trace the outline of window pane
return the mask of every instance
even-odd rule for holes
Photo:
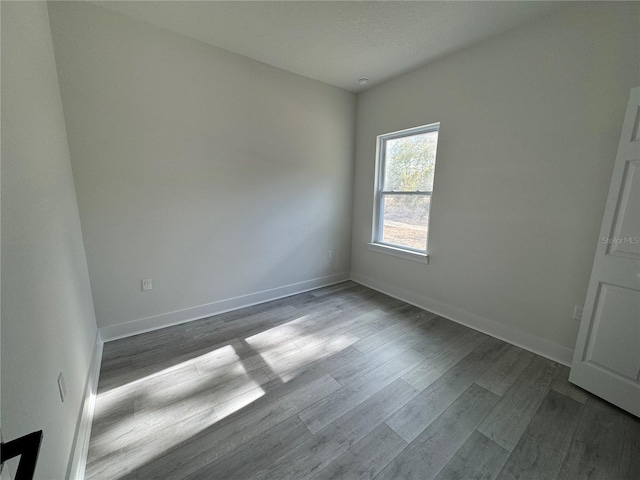
[[[387,140],[385,144],[385,172],[383,190],[410,191],[431,191],[433,187],[433,179],[435,164],[438,132],[434,131],[405,137]]]
[[[382,195],[382,242],[393,245],[424,251],[426,250],[428,221],[430,202],[430,196],[420,195],[390,195]]]

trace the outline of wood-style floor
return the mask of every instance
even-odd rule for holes
[[[86,478],[112,480],[121,479],[292,479],[501,479],[592,479],[640,479],[640,420],[569,384],[566,367],[351,282],[105,344]]]

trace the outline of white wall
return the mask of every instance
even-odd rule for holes
[[[579,323],[571,319],[573,306],[583,304],[629,90],[640,83],[639,54],[639,4],[579,4],[363,92],[358,99],[352,259],[353,278],[569,363]],[[437,121],[441,122],[429,244],[430,262],[427,266],[367,250],[371,229],[376,135]]]
[[[42,429],[44,436],[36,471],[36,479],[60,479],[65,477],[94,344],[96,326],[70,161],[46,4],[41,2],[1,2],[1,18],[2,174],[1,197],[2,235],[1,295],[2,299],[2,431],[5,441]],[[59,398],[57,379],[59,372],[64,372],[69,396],[63,404]]]
[[[355,94],[280,70],[90,4],[51,3],[51,21],[69,141],[98,325],[104,328],[146,318],[130,328],[108,330],[123,333],[169,321],[189,318],[216,309],[209,303],[324,277],[349,273],[350,227],[355,112]],[[141,292],[140,280],[147,277],[153,278],[153,291]],[[332,263],[326,259],[329,249],[337,257]]]

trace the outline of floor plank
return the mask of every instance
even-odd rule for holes
[[[301,412],[300,417],[312,433],[320,431],[335,420],[363,402],[398,378],[408,370],[423,361],[424,357],[416,352],[408,350],[366,374],[356,381],[349,385],[340,389]]]
[[[508,452],[491,440],[476,430],[471,435],[436,478],[436,480],[494,480],[501,471],[509,456]]]
[[[590,395],[589,393],[577,386],[569,382],[570,369],[563,365],[559,365],[551,387],[552,389],[581,403],[585,404]]]
[[[429,386],[448,370],[486,341],[489,337],[479,332],[473,331],[469,331],[441,349],[434,349],[425,362],[415,369],[403,376],[403,380],[410,384],[419,390],[423,390]]]
[[[258,409],[247,413],[242,412],[232,419],[228,417],[226,423],[219,422],[219,428],[210,432],[200,433],[189,441],[168,452],[139,468],[138,476],[140,480],[185,476],[212,462],[268,430],[272,427],[296,414],[310,404],[340,388],[340,385],[327,375],[296,390],[281,398]]]
[[[376,368],[397,357],[406,351],[406,348],[383,346],[364,354],[361,354],[360,357],[352,362],[347,363],[341,367],[331,372],[332,377],[342,385],[345,386],[350,384]]]
[[[433,422],[376,477],[377,480],[427,480],[435,478],[467,440],[478,425],[496,403],[499,397],[477,385],[473,384],[441,415]]]
[[[354,347],[364,353],[372,351],[400,337],[402,337],[415,331],[414,328],[420,325],[423,321],[423,317],[427,316],[426,314],[422,315],[418,314],[412,314],[396,324],[392,324],[388,327],[369,336],[362,339],[354,344]],[[429,316],[429,318],[433,318],[433,316]]]
[[[583,406],[578,402],[552,390],[547,395],[519,441],[500,474],[497,480],[555,480],[560,469],[582,412]]]
[[[363,403],[297,447],[251,478],[253,480],[289,479],[304,480],[314,476],[381,424],[385,419],[417,394],[417,391],[399,379]]]
[[[499,403],[481,425],[478,430],[507,450],[512,451],[549,390],[558,364],[537,356],[522,373],[518,379],[504,395]]]
[[[508,349],[508,344],[496,339],[488,339],[446,373],[437,381],[410,402],[389,419],[386,423],[407,442],[411,442],[424,430],[444,411],[462,395],[473,383],[481,375]]]
[[[93,455],[94,460],[88,463],[85,474],[86,478],[103,480],[110,479],[116,480],[137,470],[153,461],[173,446],[185,442],[191,441],[195,432],[206,431],[212,433],[220,429],[215,412],[211,409],[202,411],[192,417],[182,417],[181,421],[171,423],[167,426],[157,425],[158,428],[152,431],[147,430],[143,432],[134,429],[97,447],[90,444],[90,449],[103,448],[99,456]]]
[[[477,384],[499,396],[503,396],[524,370],[532,361],[535,355],[517,347],[512,346],[508,352],[497,362],[481,377],[477,380]]]
[[[582,479],[587,480],[637,480],[640,476],[640,462],[638,452],[640,452],[640,419],[636,418],[612,405],[591,396],[585,404],[583,414],[558,476],[558,480]]]
[[[335,480],[339,479],[350,480],[371,480],[394,458],[407,446],[406,442],[402,439],[385,424],[383,423],[339,457],[317,475],[313,480]]]
[[[210,463],[193,473],[183,478],[187,480],[208,480],[217,478],[228,480],[242,480],[250,477],[258,471],[266,467],[273,462],[273,459],[281,457],[301,443],[309,439],[312,435],[296,415],[275,426],[242,447],[231,452],[217,461]]]

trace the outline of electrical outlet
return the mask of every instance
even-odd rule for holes
[[[57,382],[58,384],[61,401],[64,402],[67,394],[67,390],[65,381],[62,371],[59,375]]]
[[[332,261],[333,259],[333,251],[331,250],[330,249],[327,253],[327,260]]]
[[[143,279],[141,280],[142,290],[145,291],[152,290],[152,279],[150,278],[146,278],[148,279]]]
[[[583,309],[582,307],[576,305],[575,307],[574,305],[573,318],[575,320],[580,320],[582,319]]]

